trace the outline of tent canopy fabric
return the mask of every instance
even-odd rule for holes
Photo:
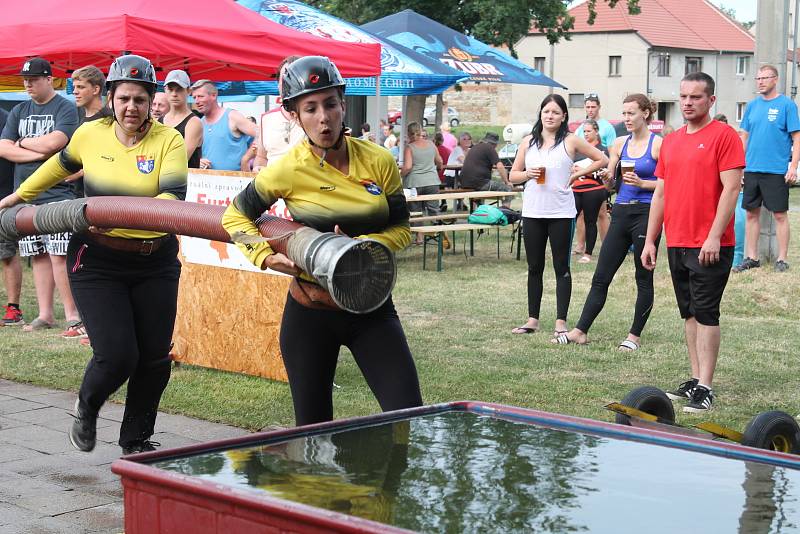
[[[464,73],[397,44],[380,38],[360,28],[301,2],[293,0],[237,0],[237,3],[276,23],[314,36],[352,43],[369,43],[382,45],[381,58],[380,95],[438,94],[460,81],[469,78]],[[357,77],[346,77],[346,93],[350,95],[375,95],[376,78]],[[277,94],[276,82],[259,83],[245,83],[243,87],[232,86],[221,90],[230,91],[242,90],[254,94]]]
[[[562,87],[562,85],[516,59],[469,36],[465,35],[411,10],[405,10],[363,25],[362,27],[378,36],[399,44],[469,74],[471,81],[512,83]]]
[[[142,55],[154,62],[159,80],[170,70],[179,68],[188,71],[192,79],[233,80],[274,80],[278,64],[289,54],[311,55],[323,53],[335,61],[344,76],[377,76],[380,72],[380,45],[371,43],[348,43],[315,37],[277,24],[229,0],[125,0],[85,0],[78,2],[63,0],[36,0],[4,11],[0,24],[0,74],[17,74],[27,57],[42,56],[52,62],[54,76],[69,77],[72,70],[91,64],[106,70],[113,59],[124,52]]]

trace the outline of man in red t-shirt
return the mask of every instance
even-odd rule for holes
[[[711,409],[715,397],[711,387],[720,345],[719,313],[721,300],[731,268],[735,243],[733,215],[738,196],[745,161],[742,143],[732,127],[711,119],[709,112],[715,101],[713,79],[705,73],[697,72],[684,76],[680,86],[680,104],[686,125],[664,139],[655,175],[659,178],[652,200],[645,244],[641,257],[643,265],[650,270],[655,268],[657,251],[656,240],[664,225],[669,264],[680,315],[685,321],[685,335],[693,376],[675,390],[667,393],[670,398],[690,401],[682,410],[688,413],[703,413]]]

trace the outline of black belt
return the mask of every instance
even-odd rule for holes
[[[115,250],[134,253],[146,256],[151,254],[156,251],[173,236],[168,235],[153,239],[132,239],[109,236],[95,233],[86,233],[88,239],[102,246]]]

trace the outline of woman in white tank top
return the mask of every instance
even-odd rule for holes
[[[544,267],[546,243],[550,241],[556,280],[556,292],[557,308],[554,336],[567,332],[567,315],[571,293],[571,277],[569,265],[570,248],[576,211],[571,185],[579,177],[591,174],[607,165],[608,159],[602,152],[584,140],[570,133],[568,127],[569,118],[566,103],[559,94],[548,95],[542,102],[539,117],[530,135],[524,138],[517,153],[510,175],[511,183],[524,183],[523,204],[523,232],[528,268],[528,319],[525,324],[512,330],[516,334],[534,333],[539,330],[540,307],[543,288],[542,278]],[[593,160],[588,167],[572,172],[573,159],[578,152]]]

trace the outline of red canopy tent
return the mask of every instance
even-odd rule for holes
[[[25,59],[32,56],[44,57],[53,63],[54,76],[67,77],[74,69],[93,64],[106,71],[114,57],[126,52],[142,55],[151,59],[161,80],[169,70],[181,68],[188,71],[193,79],[204,78],[223,81],[274,79],[277,66],[286,55],[326,55],[332,59],[345,77],[366,77],[380,75],[380,45],[348,43],[316,37],[277,24],[229,0],[83,0],[79,2],[60,0],[34,0],[5,11],[0,19],[0,75],[18,73]]]

